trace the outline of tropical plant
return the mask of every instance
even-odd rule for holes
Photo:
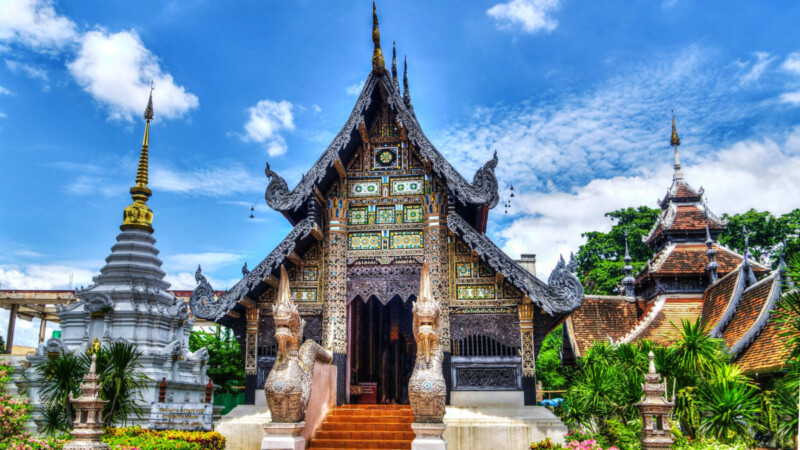
[[[701,411],[700,420],[700,432],[707,437],[712,437],[723,443],[727,444],[740,440],[750,441],[755,432],[761,428],[758,422],[760,410],[760,402],[756,390],[749,381],[731,380],[723,376],[718,371],[714,375],[702,381],[698,387],[696,404]]]
[[[4,354],[6,352],[5,349],[5,342],[2,336],[0,336],[0,354]]]
[[[561,365],[562,333],[562,325],[560,325],[549,334],[548,334],[543,343],[536,361],[536,370],[537,380],[542,382],[542,385],[545,390],[565,390],[569,385],[573,371],[571,367],[566,367]]]
[[[189,345],[191,351],[196,351],[205,346],[208,351],[209,357],[207,374],[217,386],[216,393],[224,393],[233,392],[235,387],[244,385],[245,380],[244,361],[240,346],[230,328],[215,325],[213,332],[194,331],[190,334]]]
[[[77,397],[80,393],[80,382],[82,378],[88,371],[88,366],[81,356],[77,356],[73,353],[66,353],[54,358],[47,358],[35,366],[35,372],[42,381],[39,394],[43,403],[50,409],[55,409],[42,418],[48,421],[44,425],[45,429],[52,430],[66,431],[70,428],[61,428],[65,423],[70,427],[74,419],[74,409],[69,400],[70,395]]]
[[[726,353],[722,351],[724,340],[710,336],[704,324],[699,316],[693,323],[687,320],[683,320],[680,327],[672,324],[680,333],[680,337],[671,348],[671,353],[668,357],[668,363],[675,364],[674,373],[679,379],[679,383],[683,386],[693,385],[696,377],[703,378],[705,374],[721,363],[727,360]]]
[[[102,387],[102,397],[109,402],[103,408],[103,421],[105,425],[121,424],[125,426],[131,417],[141,418],[141,409],[140,402],[143,401],[142,392],[145,388],[149,377],[138,370],[142,367],[138,360],[140,355],[133,344],[124,342],[116,342],[106,347],[102,347],[97,353],[97,371],[100,376]],[[84,365],[90,363],[89,356],[85,355]]]

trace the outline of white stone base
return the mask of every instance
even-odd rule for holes
[[[306,445],[306,440],[300,435],[305,427],[305,422],[291,423],[271,423],[263,424],[264,431],[268,434],[262,441],[261,446],[262,450],[274,449],[275,450],[305,450]]]
[[[271,416],[267,406],[245,405],[239,405],[215,423],[215,430],[226,437],[226,450],[251,450],[260,448],[262,441],[266,435],[263,424],[271,421]]]
[[[549,438],[556,443],[564,443],[564,435],[569,431],[562,421],[544,406],[525,406],[523,407],[447,407],[444,418],[447,428],[442,435],[451,447],[460,450],[508,449],[527,449],[531,443]]]
[[[447,442],[442,438],[442,434],[445,430],[447,425],[443,423],[412,423],[411,427],[417,437],[412,441],[411,450],[447,450]]]
[[[496,406],[500,405],[505,406],[524,407],[524,395],[523,391],[496,391],[474,390],[472,391],[451,391],[450,406],[478,407],[483,406]]]

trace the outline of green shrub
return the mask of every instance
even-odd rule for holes
[[[135,447],[141,450],[179,449],[184,450],[225,450],[226,439],[217,432],[196,432],[172,430],[149,430],[137,426],[125,428],[105,428],[103,440],[113,448],[118,445],[123,450],[127,447]]]

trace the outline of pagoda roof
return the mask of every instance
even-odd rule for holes
[[[494,171],[497,164],[496,154],[477,171],[470,183],[450,164],[425,135],[410,105],[406,104],[387,70],[383,70],[379,74],[373,71],[368,75],[361,93],[345,124],[321,156],[291,192],[285,180],[267,165],[265,172],[270,181],[265,193],[265,200],[270,207],[283,213],[294,226],[307,215],[308,201],[312,199],[317,189],[323,192],[335,181],[341,177],[336,165],[346,163],[355,154],[362,139],[359,128],[370,117],[378,112],[381,101],[387,102],[394,113],[399,126],[405,129],[409,140],[419,151],[421,157],[429,163],[434,173],[442,178],[456,202],[459,213],[480,229],[485,227],[485,212],[497,205],[499,199],[498,184]],[[380,98],[379,85],[383,87],[386,99]]]
[[[646,244],[657,247],[665,242],[673,240],[687,240],[702,242],[705,237],[705,228],[707,219],[710,233],[714,238],[725,230],[728,224],[727,220],[719,218],[712,213],[698,197],[690,202],[686,202],[671,198],[662,205],[662,212],[649,233],[642,238]]]
[[[637,276],[636,284],[640,285],[645,278],[683,276],[702,276],[706,274],[706,267],[708,263],[707,248],[706,244],[692,243],[674,243],[665,246],[651,258],[649,262]],[[716,251],[715,260],[719,264],[718,271],[720,275],[731,273],[743,262],[744,256],[718,243],[713,243],[712,248]],[[763,275],[769,272],[769,268],[757,262],[750,261],[751,268],[757,276]]]

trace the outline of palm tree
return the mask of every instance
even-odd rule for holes
[[[138,370],[142,367],[138,360],[140,356],[133,344],[122,342],[114,342],[110,346],[101,348],[97,353],[97,370],[100,375],[102,384],[102,397],[108,401],[103,410],[103,420],[105,425],[124,424],[132,417],[141,418],[141,407],[137,401],[143,400],[141,392],[146,388],[147,376]],[[85,355],[85,359],[89,360],[89,355]]]
[[[738,439],[751,440],[755,430],[761,429],[758,421],[760,410],[760,402],[755,388],[744,382],[733,381],[723,378],[710,377],[710,380],[701,382],[697,392],[697,405],[702,412],[700,419],[700,429],[704,436],[714,437],[723,443],[730,443]]]
[[[82,378],[88,371],[88,365],[82,357],[77,356],[73,353],[67,353],[55,358],[49,358],[43,361],[35,367],[35,371],[42,381],[42,385],[39,391],[43,403],[54,409],[45,418],[52,418],[53,422],[45,425],[51,429],[59,429],[63,431],[63,424],[71,425],[74,418],[74,410],[69,400],[71,394],[76,397],[80,394],[79,384]]]
[[[672,347],[670,358],[677,365],[675,372],[682,380],[681,386],[691,385],[691,380],[697,377],[703,379],[712,368],[728,360],[727,354],[721,351],[724,340],[710,336],[699,316],[694,323],[687,320],[682,320],[682,327],[672,324],[680,333],[680,338]]]

